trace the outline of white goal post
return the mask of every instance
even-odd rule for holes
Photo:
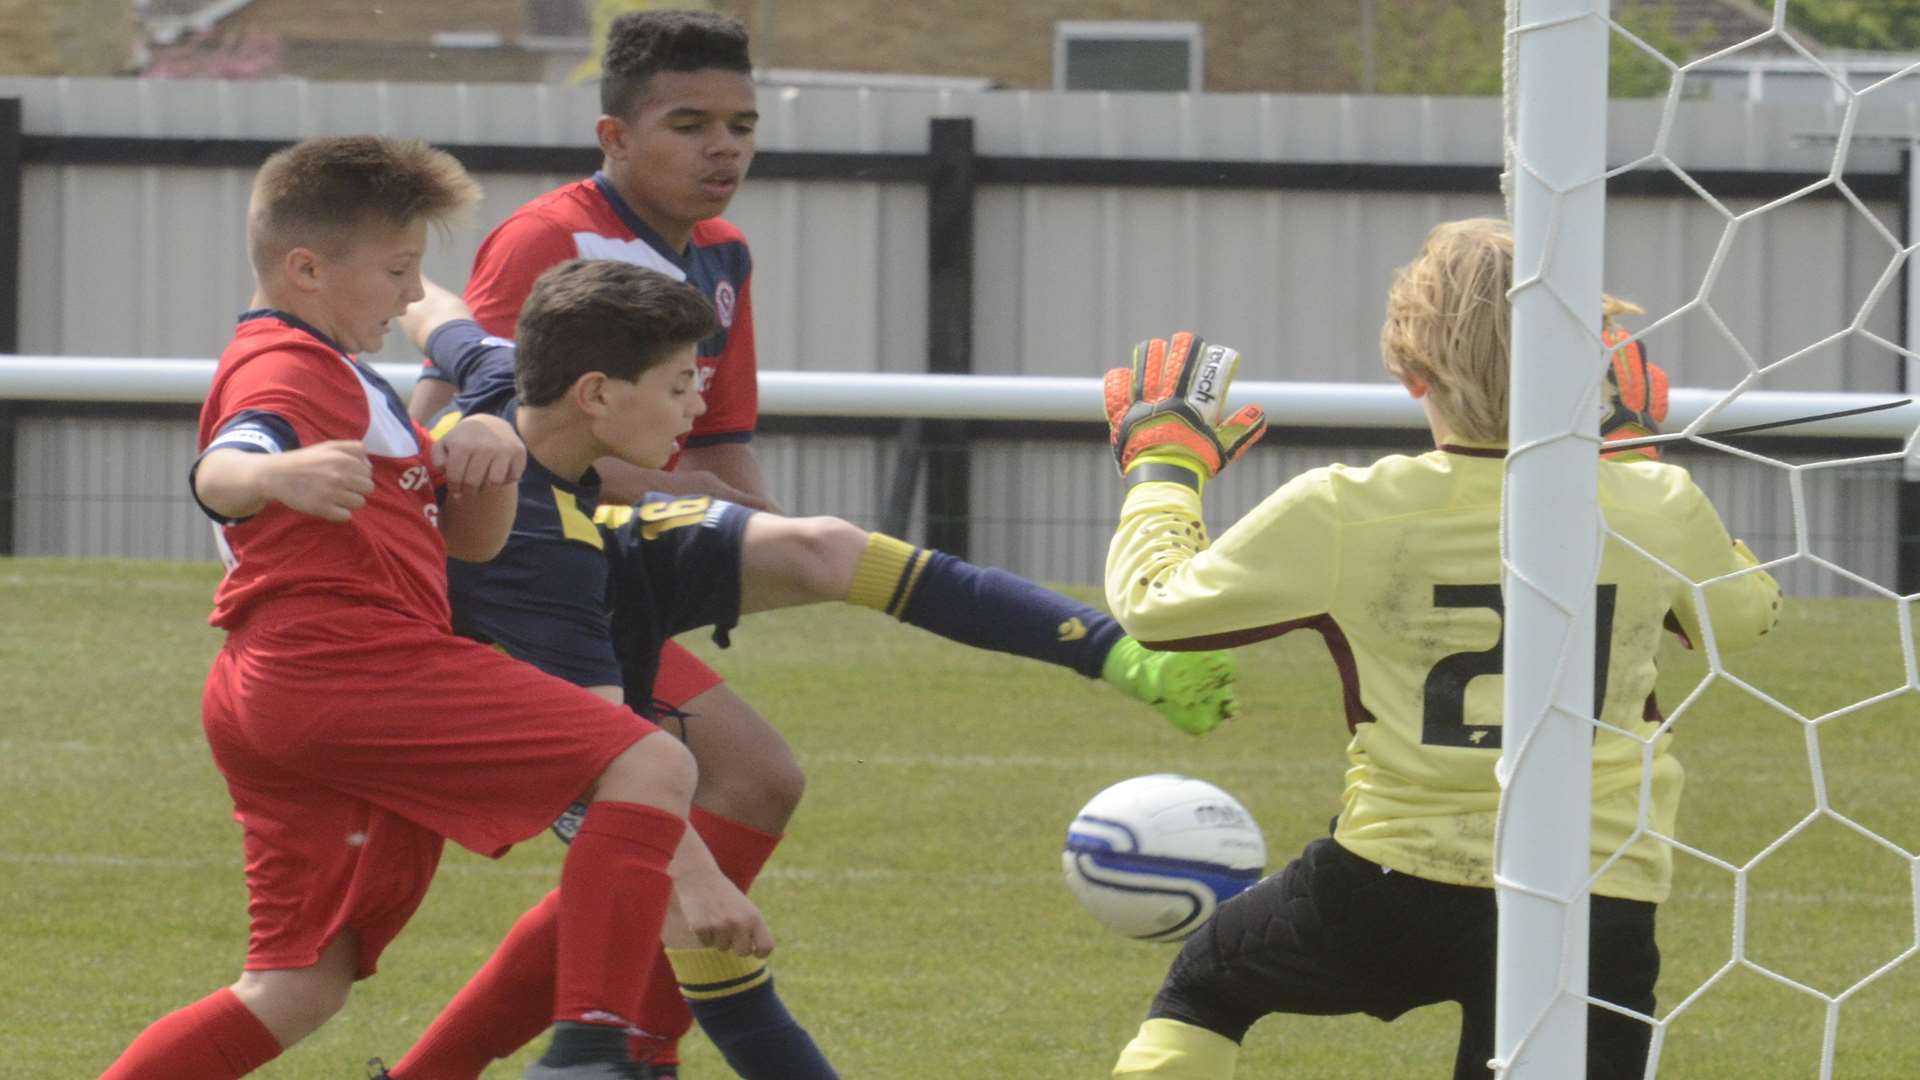
[[[1586,1075],[1588,926],[1595,587],[1603,541],[1597,498],[1599,391],[1606,355],[1600,337],[1604,241],[1608,0],[1510,0],[1507,57],[1508,191],[1515,245],[1508,456],[1501,519],[1505,614],[1501,796],[1494,865],[1498,912],[1494,1075],[1515,1080],[1563,1080]]]

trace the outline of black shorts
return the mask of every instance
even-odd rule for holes
[[[1496,903],[1491,889],[1437,883],[1392,871],[1353,854],[1329,837],[1314,841],[1287,867],[1223,904],[1211,920],[1183,945],[1149,1014],[1189,1023],[1239,1041],[1254,1022],[1269,1013],[1324,1015],[1364,1013],[1389,1021],[1418,1006],[1454,1001],[1464,1008],[1455,1080],[1476,1080],[1493,1075],[1485,1064],[1493,1054]],[[1651,1016],[1659,964],[1652,903],[1597,896],[1591,899],[1590,995]],[[1651,1034],[1649,1025],[1609,1010],[1589,1007],[1589,1078],[1642,1077]]]
[[[713,627],[715,640],[725,646],[727,633],[738,622],[741,590],[740,573],[746,524],[753,510],[713,498],[650,494],[623,520],[609,527],[607,548],[612,642],[620,664],[627,703],[649,716],[662,647],[675,635],[701,627]]]

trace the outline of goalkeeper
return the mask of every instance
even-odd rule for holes
[[[1296,476],[1210,545],[1200,523],[1204,485],[1264,431],[1257,407],[1219,421],[1238,354],[1185,333],[1137,347],[1132,368],[1109,372],[1106,393],[1115,450],[1128,488],[1106,570],[1106,595],[1125,628],[1156,648],[1219,648],[1311,627],[1322,634],[1344,681],[1350,769],[1332,836],[1313,841],[1285,869],[1231,900],[1180,950],[1137,1035],[1119,1057],[1115,1077],[1229,1078],[1248,1027],[1266,1014],[1368,1014],[1388,1021],[1416,1007],[1454,1000],[1463,1007],[1456,1080],[1491,1076],[1496,919],[1491,850],[1499,788],[1502,614],[1499,519],[1507,425],[1511,236],[1503,221],[1469,220],[1438,226],[1391,286],[1381,344],[1387,369],[1425,409],[1437,449],[1418,456],[1388,456],[1367,467],[1328,466]],[[1592,865],[1626,848],[1592,885],[1590,994],[1650,1017],[1658,968],[1654,907],[1670,890],[1670,848],[1645,836],[1633,841],[1646,743],[1651,738],[1649,829],[1672,836],[1683,775],[1653,700],[1655,653],[1669,618],[1695,642],[1708,624],[1722,651],[1753,643],[1776,623],[1780,592],[1682,469],[1650,461],[1599,463],[1599,501],[1609,527],[1646,554],[1610,538],[1599,572],[1600,651],[1594,679],[1603,727],[1593,745]],[[1589,1008],[1589,1077],[1640,1077],[1651,1028],[1630,1015]],[[1640,424],[1654,423],[1651,372],[1641,369]],[[1705,611],[1692,584],[1726,576],[1704,589]]]

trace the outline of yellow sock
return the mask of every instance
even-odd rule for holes
[[[870,533],[865,551],[856,565],[847,601],[898,617],[904,611],[922,572],[931,558],[932,552],[884,534]]]
[[[1232,1080],[1240,1044],[1221,1035],[1196,1026],[1165,1018],[1155,1018],[1143,1023],[1139,1032],[1122,1052],[1113,1072],[1114,1077],[1154,1077],[1163,1080]]]
[[[765,961],[753,956],[740,956],[731,952],[703,948],[695,949],[666,948],[666,954],[673,969],[683,997],[690,1001],[703,1001],[733,996],[766,983],[771,976]]]

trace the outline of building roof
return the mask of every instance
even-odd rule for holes
[[[186,34],[210,31],[220,20],[246,7],[253,0],[136,0],[136,12],[154,41],[159,44],[170,44]]]

